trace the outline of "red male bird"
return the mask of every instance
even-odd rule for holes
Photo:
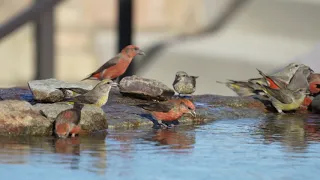
[[[309,85],[309,89],[312,95],[313,94],[318,94],[320,91],[320,74],[315,73],[311,73],[308,78]]]
[[[82,109],[84,105],[79,103],[74,103],[74,107],[70,109],[65,110],[59,113],[56,118],[55,123],[55,133],[58,137],[63,138],[65,138],[68,137],[71,133],[72,137],[73,137],[80,132],[81,129],[79,125],[81,117],[81,109]]]
[[[195,108],[195,106],[190,100],[186,99],[173,99],[165,102],[157,102],[148,104],[144,104],[138,105],[140,107],[152,113],[150,114],[158,121],[153,121],[154,123],[154,127],[158,127],[161,125],[165,126],[163,127],[168,127],[168,123],[173,123],[175,120],[178,124],[179,122],[177,121],[183,114],[188,113],[192,114],[194,116],[196,115]]]
[[[131,62],[133,58],[137,55],[145,55],[145,53],[136,46],[132,45],[128,45],[116,56],[108,61],[98,69],[94,72],[84,79],[82,81],[87,79],[96,80],[110,79],[112,80],[124,74]]]

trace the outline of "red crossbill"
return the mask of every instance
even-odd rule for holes
[[[133,58],[137,55],[145,55],[145,53],[136,46],[132,45],[128,45],[116,56],[108,61],[104,64],[98,69],[92,73],[87,77],[82,80],[90,79],[94,80],[111,79],[115,79],[125,73]]]
[[[158,121],[154,122],[156,127],[158,127],[161,125],[165,126],[163,127],[168,127],[167,123],[171,123],[179,119],[183,114],[188,113],[192,114],[194,116],[196,115],[195,108],[195,106],[190,100],[186,99],[174,99],[164,102],[156,102],[148,104],[143,104],[137,105],[150,112],[153,117]]]

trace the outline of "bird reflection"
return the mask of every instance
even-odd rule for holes
[[[259,127],[260,131],[263,136],[266,143],[279,142],[286,147],[287,151],[299,152],[304,151],[307,147],[310,140],[316,141],[320,141],[320,121],[316,119],[311,115],[306,114],[302,115],[292,114],[285,114],[283,115],[270,115]]]
[[[177,153],[181,153],[181,151],[174,151],[176,150],[188,150],[193,149],[195,142],[195,132],[193,131],[189,131],[181,130],[177,128],[173,128],[175,129],[166,129],[154,130],[151,132],[149,132],[149,138],[144,138],[147,140],[157,142],[157,145],[164,146],[165,146],[170,149],[173,150],[172,152]]]

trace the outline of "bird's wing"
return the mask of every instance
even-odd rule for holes
[[[191,82],[194,88],[196,85],[196,79],[200,76],[190,76],[191,78]]]
[[[78,94],[84,94],[88,92],[89,90],[84,89],[80,88],[57,88],[60,90],[64,92],[67,90],[73,91],[74,92]]]
[[[267,86],[264,86],[265,89],[267,94],[272,97],[276,99],[282,103],[285,104],[291,104],[293,101],[291,97],[290,96],[290,92],[286,91],[288,90],[278,89],[273,89]]]
[[[118,54],[118,55],[108,61],[104,64],[98,69],[92,73],[87,77],[84,79],[83,80],[87,79],[94,75],[95,74],[99,73],[106,69],[115,65],[119,62],[120,56],[120,54]]]
[[[68,100],[68,101],[73,102],[75,102],[87,104],[92,104],[96,103],[98,99],[96,95],[93,95],[90,93],[91,91],[87,93],[82,95],[77,96]]]
[[[162,103],[157,103],[141,104],[137,105],[137,106],[149,111],[164,112],[169,112],[174,106],[174,104],[169,102],[160,102]]]

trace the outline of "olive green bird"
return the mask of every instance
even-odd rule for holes
[[[67,99],[64,101],[70,102],[74,102],[86,104],[90,104],[95,105],[99,107],[103,106],[108,100],[109,94],[110,91],[112,86],[117,86],[117,83],[115,83],[111,80],[109,79],[105,79],[100,82],[91,90],[85,93],[75,97],[68,99]]]
[[[272,83],[274,82],[268,81],[271,79],[267,78],[268,79],[263,78],[253,78],[246,81],[242,81],[228,80],[228,82],[224,82],[216,81],[219,83],[224,84],[235,92],[240,96],[251,96],[264,93],[263,88],[264,90],[263,85],[268,86],[272,88],[279,88]],[[274,81],[278,82],[281,84],[289,84],[290,81],[293,76],[300,67],[304,66],[305,65],[301,64],[290,63],[290,64],[280,71],[271,75],[266,76],[271,77]]]
[[[79,88],[56,88],[63,92],[64,96],[64,98],[72,98],[86,93],[90,91],[85,89]]]
[[[306,94],[307,89],[305,88],[300,88],[296,90],[293,91],[286,88],[278,89],[273,89],[268,86],[263,85],[264,89],[263,90],[268,97],[272,104],[276,109],[278,112],[279,113],[283,113],[283,111],[289,111],[298,109],[303,102],[305,98],[307,93]]]

